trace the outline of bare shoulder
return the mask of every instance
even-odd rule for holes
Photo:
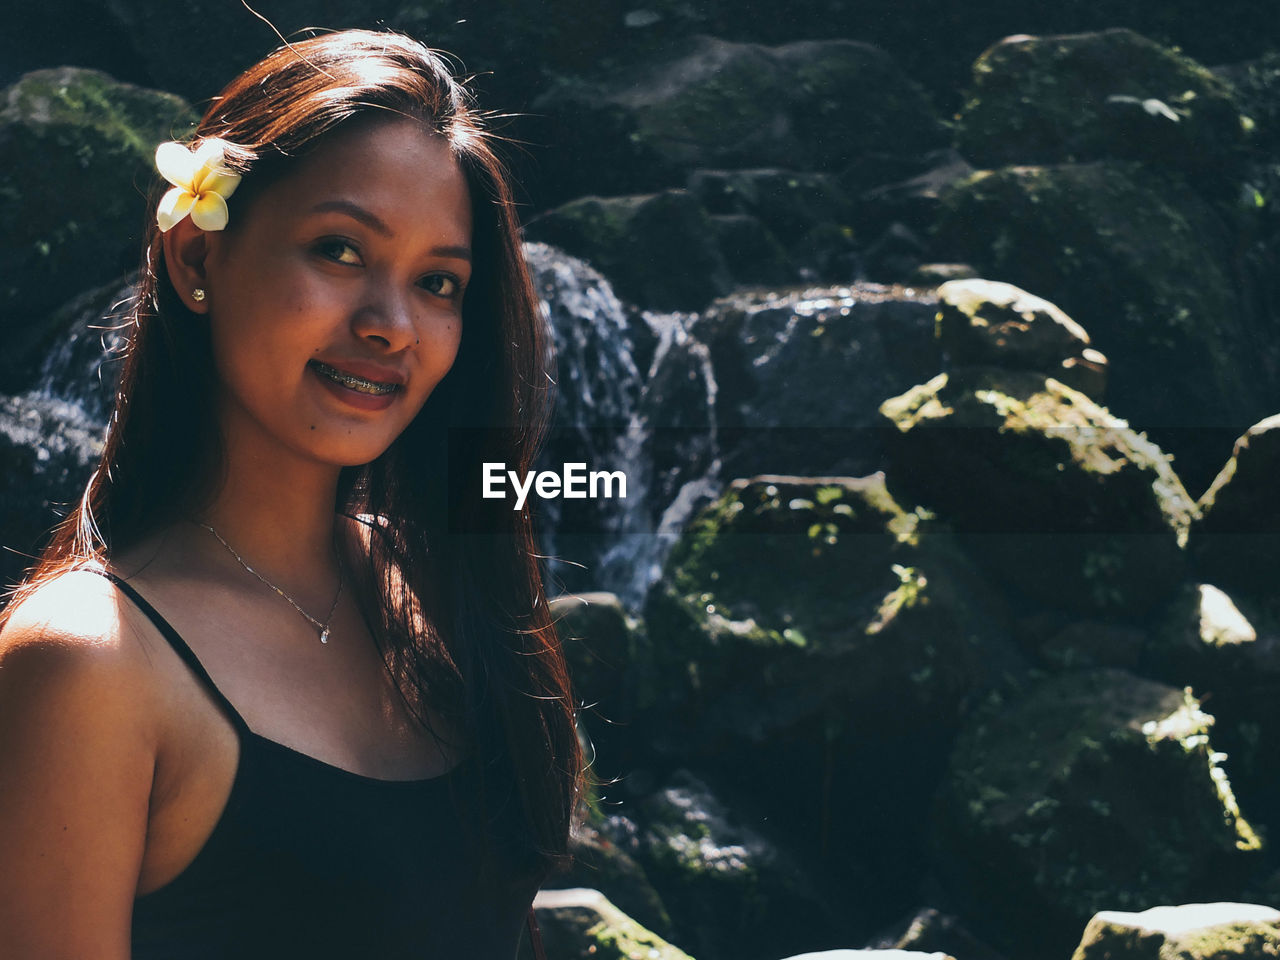
[[[67,686],[83,696],[89,687],[101,687],[99,700],[104,707],[109,700],[121,709],[143,710],[153,702],[146,694],[153,675],[150,639],[139,623],[140,613],[127,601],[112,582],[94,571],[79,569],[61,573],[21,598],[8,614],[0,634],[0,690],[16,696],[15,686],[29,687],[35,683]]]

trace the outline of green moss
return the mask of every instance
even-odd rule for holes
[[[26,340],[31,328],[72,293],[115,279],[138,256],[145,186],[158,180],[153,167],[154,149],[161,141],[186,134],[197,119],[187,105],[172,95],[119,83],[101,72],[68,67],[29,73],[6,91],[0,111],[0,231],[7,239],[0,253],[0,274],[14,280],[0,298],[0,331],[10,343]]]
[[[959,117],[959,149],[978,165],[999,166],[1016,163],[1072,163],[1108,157],[1139,158],[1156,165],[1197,171],[1227,165],[1243,143],[1239,110],[1229,86],[1200,64],[1128,30],[1109,30],[1097,33],[1021,38],[993,45],[975,63],[974,80]]]
[[[1208,747],[1209,718],[1188,691],[1179,691],[1109,669],[1065,675],[1049,680],[1012,705],[978,718],[960,737],[953,760],[951,788],[971,843],[984,849],[983,861],[1002,878],[983,881],[988,896],[1007,885],[1030,884],[1016,896],[1085,922],[1097,910],[1141,908],[1154,903],[1179,903],[1208,866],[1226,857],[1255,854],[1259,849],[1256,836],[1238,812],[1218,755]]]

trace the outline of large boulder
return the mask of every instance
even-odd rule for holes
[[[1273,410],[1275,349],[1264,318],[1251,312],[1236,293],[1233,264],[1235,239],[1214,209],[1190,190],[1149,171],[1114,161],[1093,164],[1013,167],[975,173],[945,193],[935,244],[938,256],[973,263],[985,277],[999,277],[1058,305],[1088,331],[1110,364],[1108,402],[1112,410],[1146,430],[1178,458],[1180,473],[1197,493],[1207,486],[1225,454],[1224,425],[1252,423]]]
[[[1022,35],[1005,38],[982,54],[974,65],[972,86],[958,120],[957,140],[960,151],[977,166],[1070,163],[1108,158],[1140,160],[1201,175],[1221,176],[1238,167],[1245,141],[1245,124],[1230,86],[1201,65],[1130,30],[1112,29],[1094,33],[1035,37]]]
[[[734,229],[721,234],[721,249],[736,278],[745,286],[778,286],[804,279],[810,281],[847,282],[856,275],[855,214],[853,203],[836,177],[827,173],[765,168],[748,170],[694,170],[686,185],[717,224],[734,225]],[[741,233],[744,218],[756,224],[760,239],[743,244],[750,236]]]
[[[1219,902],[1158,906],[1136,913],[1111,910],[1100,912],[1091,919],[1071,960],[1224,960],[1280,958],[1280,910],[1256,904]]]
[[[614,831],[644,868],[670,910],[678,941],[704,960],[771,959],[802,943],[818,944],[839,940],[835,913],[793,857],[731,810],[704,782],[686,770],[679,770],[657,791],[638,804],[638,828],[632,833],[615,824]],[[843,906],[845,926],[851,925],[848,906]]]
[[[1232,899],[1257,859],[1261,843],[1239,811],[1221,760],[1208,741],[1213,720],[1190,693],[1111,668],[1063,674],[1035,684],[1010,703],[993,698],[987,708],[972,716],[957,740],[949,775],[939,793],[934,828],[938,872],[966,914],[999,944],[1024,951],[1033,943],[1040,956],[1067,955],[1087,920],[1101,909],[1138,909],[1195,898]]]
[[[715,773],[721,782],[753,803],[810,855],[852,871],[844,880],[856,886],[861,863],[875,873],[876,884],[850,894],[865,906],[900,911],[920,877],[924,838],[919,828],[961,714],[980,694],[1023,668],[1005,633],[1005,612],[992,592],[945,535],[931,532],[918,513],[905,510],[886,494],[882,475],[862,479],[765,476],[737,481],[685,529],[646,601],[645,618],[654,646],[663,700],[650,723],[656,747],[670,756]],[[868,769],[877,771],[876,790],[864,789]],[[814,789],[795,790],[796,782],[814,783]]]
[[[882,404],[881,411],[898,431],[889,455],[888,480],[895,493],[935,511],[957,531],[965,545],[998,578],[1025,601],[1082,615],[1117,614],[1138,615],[1169,595],[1179,585],[1183,569],[1182,546],[1195,508],[1165,455],[1155,445],[1084,395],[1051,378],[1034,372],[965,368],[963,379],[942,374]]]
[[[944,146],[947,135],[924,94],[883,52],[867,44],[846,40],[806,41],[774,47],[702,37],[689,38],[635,66],[614,70],[598,79],[567,78],[534,102],[534,110],[549,117],[553,128],[546,141],[558,145],[544,187],[552,196],[566,197],[585,193],[620,194],[680,185],[689,171],[700,169],[777,167],[838,172],[871,148],[911,155]]]
[[[917,171],[909,169],[900,172],[890,168],[874,171],[869,160],[846,171],[845,179],[852,189],[858,190],[856,224],[861,233],[871,238],[880,235],[894,224],[905,226],[924,235],[931,229],[941,210],[941,199],[946,189],[973,173],[973,167],[953,149],[939,150],[920,159],[925,169]],[[870,185],[866,184],[867,179],[875,181]]]
[[[789,245],[801,243],[819,224],[830,223],[844,225],[850,229],[854,219],[853,204],[837,178],[827,173],[766,168],[741,170],[696,170],[688,177],[687,186],[707,211],[713,214],[747,214],[760,219],[779,240]]]
[[[7,346],[0,360],[0,388],[11,393],[28,387],[39,362],[32,356],[47,344],[51,313],[75,294],[118,277],[138,263],[144,227],[144,194],[160,180],[154,169],[154,150],[160,142],[187,134],[196,119],[189,106],[177,96],[121,83],[98,71],[67,67],[30,72],[0,94],[0,291],[0,334]]]
[[[866,284],[765,293],[741,293],[714,303],[693,325],[690,332],[708,347],[716,387],[715,418],[720,436],[724,475],[736,477],[782,472],[815,475],[863,475],[880,468],[886,432],[876,412],[880,403],[936,370],[938,353],[933,327],[936,301],[930,292]]]
[[[1001,660],[1001,610],[945,534],[929,532],[919,513],[904,510],[886,491],[882,474],[864,478],[761,476],[736,481],[686,528],[645,604],[649,634],[663,638],[654,648],[663,690],[672,701],[671,729],[680,739],[669,746],[687,756],[712,755],[731,745],[763,745],[804,728],[820,718],[851,733],[885,725],[890,706],[896,732],[951,724],[962,701],[989,683]]]
[[[735,281],[720,249],[716,228],[693,196],[685,190],[669,190],[654,194],[605,197],[584,196],[544,213],[527,225],[525,233],[528,239],[550,244],[584,259],[609,278],[619,295],[646,308],[667,310],[700,308],[733,288]]]

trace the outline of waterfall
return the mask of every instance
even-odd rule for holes
[[[632,609],[639,606],[649,585],[658,577],[664,557],[691,513],[719,492],[715,482],[719,464],[715,458],[693,478],[683,478],[683,469],[655,478],[654,435],[667,427],[677,430],[693,425],[700,442],[714,442],[714,380],[708,351],[689,332],[696,315],[629,311],[614,294],[607,280],[584,262],[543,244],[529,243],[525,249],[557,352],[559,396],[552,439],[540,465],[549,469],[570,457],[600,468],[625,472],[628,485],[627,499],[597,504],[591,516],[591,537],[574,537],[558,530],[563,511],[558,499],[542,505],[548,518],[543,545],[553,557],[562,544],[572,544],[574,554],[551,561],[549,572],[585,589],[610,590]],[[655,422],[657,404],[669,399],[651,385],[679,380],[686,391],[691,380],[696,424]],[[673,481],[676,485],[671,502],[662,502]],[[585,574],[575,574],[578,563],[586,566]]]

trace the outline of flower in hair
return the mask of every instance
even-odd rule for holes
[[[157,209],[157,221],[161,231],[165,233],[189,214],[195,226],[204,231],[220,231],[226,227],[229,216],[226,201],[238,186],[241,176],[226,166],[224,159],[226,142],[215,138],[202,141],[196,149],[174,141],[161,144],[156,151],[156,165],[160,173],[174,187],[164,195]]]

